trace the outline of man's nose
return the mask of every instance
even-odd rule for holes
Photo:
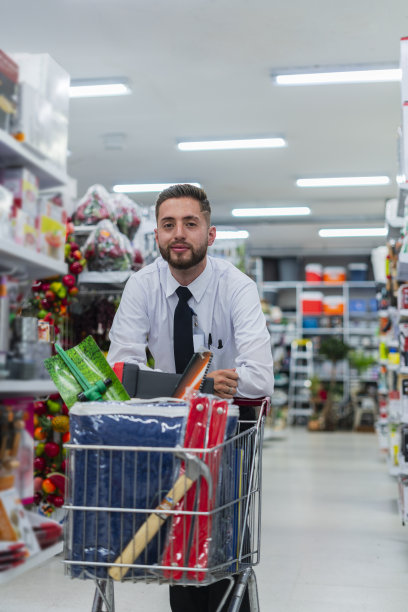
[[[181,221],[180,223],[176,223],[175,228],[175,237],[185,237],[185,227],[183,223]]]

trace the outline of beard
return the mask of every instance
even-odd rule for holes
[[[168,262],[173,268],[181,270],[186,270],[191,268],[200,263],[205,258],[207,251],[207,244],[203,244],[195,249],[189,245],[190,250],[188,252],[178,255],[172,252],[170,245],[164,248],[159,245],[159,251],[164,260]]]

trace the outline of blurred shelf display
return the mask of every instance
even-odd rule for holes
[[[66,185],[69,179],[67,174],[60,168],[47,159],[31,152],[24,144],[19,142],[12,136],[0,128],[0,157],[3,167],[8,166],[22,166],[32,171],[38,177],[40,189],[47,189]]]
[[[27,380],[7,379],[0,381],[0,396],[18,396],[16,395],[25,396],[30,396],[40,397],[58,392],[54,384],[51,380]]]
[[[67,273],[67,266],[65,262],[54,259],[27,247],[22,246],[17,244],[11,240],[4,239],[0,241],[0,271],[4,273],[16,273],[33,278],[44,278],[55,275],[63,275]]]

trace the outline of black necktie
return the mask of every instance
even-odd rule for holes
[[[192,295],[190,291],[187,287],[179,286],[176,291],[179,300],[174,313],[174,331],[173,335],[174,341],[174,351],[176,370],[177,373],[183,373],[194,352],[192,324],[192,318],[193,312],[187,302]]]

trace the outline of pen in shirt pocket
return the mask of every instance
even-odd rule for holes
[[[209,333],[208,340],[208,348],[210,349],[212,345],[212,335],[213,334]],[[222,339],[220,339],[218,340],[218,344],[217,348],[219,349],[221,349],[223,348],[223,344]]]

